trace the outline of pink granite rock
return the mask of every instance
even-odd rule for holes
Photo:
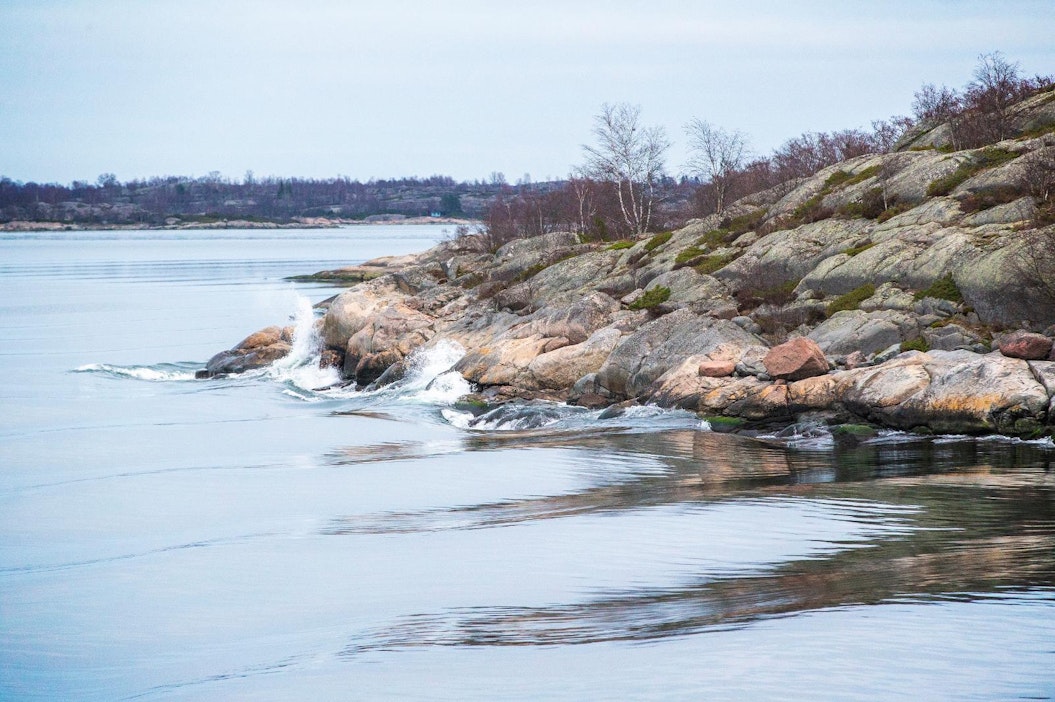
[[[1043,360],[1048,358],[1053,349],[1053,343],[1052,339],[1040,334],[1022,331],[1016,331],[1000,339],[998,343],[999,350],[1004,356],[1028,360]]]
[[[803,337],[799,337],[772,348],[762,360],[768,374],[775,378],[790,380],[798,380],[810,377],[826,374],[829,370],[828,362],[818,345],[810,339]]]

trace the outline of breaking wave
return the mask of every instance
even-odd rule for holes
[[[125,366],[101,363],[94,363],[80,366],[73,370],[77,373],[95,373],[118,378],[123,378],[151,382],[174,382],[191,381],[195,379],[195,372],[200,366],[194,363],[163,363],[145,366]]]
[[[341,380],[338,370],[332,367],[320,367],[320,361],[322,346],[317,319],[311,303],[307,297],[297,294],[297,306],[293,316],[294,328],[291,351],[288,355],[272,363],[266,370],[266,375],[272,379],[289,385],[298,397],[309,399],[310,395],[305,395],[304,391],[311,393],[322,388],[326,388],[339,384]]]

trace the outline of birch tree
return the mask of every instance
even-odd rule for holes
[[[697,118],[684,127],[689,138],[690,157],[686,167],[691,173],[707,180],[712,184],[717,215],[723,212],[729,189],[737,173],[742,169],[748,153],[747,137],[738,130],[728,131]]]
[[[661,126],[645,127],[640,120],[640,107],[622,103],[615,105],[604,104],[601,113],[596,116],[593,131],[597,141],[595,145],[583,145],[587,160],[583,170],[593,178],[614,184],[622,216],[631,234],[640,235],[647,231],[651,221],[657,186],[663,174],[664,156],[670,145]]]

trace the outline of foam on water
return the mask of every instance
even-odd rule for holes
[[[124,366],[101,363],[81,365],[73,370],[78,373],[98,373],[121,378],[128,378],[151,382],[165,382],[186,381],[195,380],[195,367],[191,364],[179,364],[165,363],[148,366]]]

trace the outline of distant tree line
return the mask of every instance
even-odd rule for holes
[[[0,178],[0,220],[52,221],[83,224],[111,224],[130,223],[163,224],[167,219],[196,220],[243,219],[269,221],[288,221],[294,217],[322,217],[360,219],[374,215],[483,217],[499,192],[510,186],[490,181],[456,182],[448,176],[359,181],[342,177],[323,179],[256,177],[249,171],[241,181],[232,181],[215,172],[200,178],[168,176],[120,182],[114,174],[104,173],[93,183],[75,181],[68,185],[17,182],[6,177]]]

